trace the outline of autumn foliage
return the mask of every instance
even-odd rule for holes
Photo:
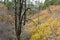
[[[13,24],[14,22],[14,16],[11,15],[10,12],[5,5],[0,3],[0,22],[5,22],[6,23]]]
[[[38,24],[38,18],[36,13],[34,16],[33,15],[31,19],[36,23],[36,25],[31,21],[30,21],[27,23],[26,24],[28,28],[30,28],[29,32],[30,32],[32,36],[31,36],[30,40],[45,40],[49,39],[50,40],[55,39],[59,39],[60,38],[59,34],[60,36],[60,5],[53,5],[49,7],[51,9],[49,10],[48,8],[44,10],[41,12],[40,12],[39,16],[39,20],[41,24]],[[13,22],[14,24],[14,16],[13,16],[9,14],[7,16],[3,15],[0,15],[0,21],[12,24]],[[51,10],[51,14],[50,12]],[[55,35],[54,36],[54,34],[55,34]],[[51,38],[50,39],[50,37],[51,37]]]
[[[54,40],[54,39],[58,40],[60,38],[59,34],[60,36],[60,18],[59,20],[60,16],[59,18],[60,12],[59,13],[60,9],[60,6],[58,5],[54,5],[49,7],[51,12],[51,14],[48,9],[47,7],[47,9],[42,11],[40,14],[40,20],[41,24],[37,25],[37,30],[33,31],[32,30],[32,35],[30,39],[31,40],[48,40],[46,39],[50,40]],[[36,22],[38,22],[37,18],[36,16],[33,20]],[[34,27],[34,26],[33,25],[33,27]]]

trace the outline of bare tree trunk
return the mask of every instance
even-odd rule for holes
[[[17,8],[16,4],[17,6],[16,0],[14,1],[15,3],[15,7],[14,5],[15,9],[15,27],[16,37],[17,35]]]
[[[24,13],[23,14],[22,16],[23,4],[24,0],[20,0],[18,1],[19,3],[18,7],[19,5],[19,10],[18,8],[19,12],[17,17],[17,5],[16,7],[17,3],[16,5],[16,0],[15,1],[15,28],[17,39],[18,40],[20,40],[21,30],[23,18],[24,16],[24,26],[26,22],[26,11],[27,13],[28,9],[30,9],[30,8],[25,9]],[[19,22],[17,27],[17,18],[18,16],[18,20]],[[26,0],[25,1],[25,6],[24,4],[25,8],[26,8]]]
[[[18,40],[20,40],[21,31],[22,23],[22,15],[21,17],[22,13],[23,5],[23,0],[19,0],[19,7],[20,5],[19,10],[19,15],[18,16],[19,20],[19,24],[17,30],[17,34]]]
[[[24,24],[22,25],[25,25],[26,21],[26,12],[24,12]],[[25,10],[26,8],[26,0],[25,1]]]

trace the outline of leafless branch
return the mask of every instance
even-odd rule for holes
[[[35,23],[36,22],[31,19],[28,18],[24,21],[28,21],[29,20],[33,22],[36,27],[38,25]]]

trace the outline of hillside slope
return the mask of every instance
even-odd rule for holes
[[[41,20],[39,20],[41,24],[39,24],[36,31],[34,32],[33,33],[33,34],[30,40],[41,40],[39,39],[44,40],[48,40],[46,39],[51,40],[60,40],[60,5],[53,5],[51,6],[45,10],[42,11],[39,16],[41,17],[39,19]],[[37,17],[35,15],[35,18],[32,17],[32,18],[37,24],[38,20]],[[50,8],[50,9],[49,10],[49,8]],[[31,23],[31,25],[32,25],[32,24]],[[35,26],[35,28],[36,28],[36,27]]]
[[[53,5],[49,7],[49,9],[47,8],[39,13],[39,20],[42,23],[46,22],[49,18],[56,18],[60,20],[60,17],[59,16],[60,16],[60,5]],[[35,14],[34,16],[31,17],[31,18],[34,22],[38,22],[38,13]],[[49,9],[51,9],[49,10]],[[50,13],[51,12],[51,13]]]
[[[6,6],[0,3],[0,40],[16,40],[14,28],[14,25],[11,25],[14,21],[13,17],[10,15],[9,11]]]
[[[55,34],[56,40],[59,40],[60,39],[60,5],[53,5],[49,7],[50,8],[50,10],[48,8],[42,11],[39,13],[39,20],[41,24],[38,25],[36,27],[35,24],[32,21],[29,21],[28,24],[25,25],[23,28],[24,28],[24,31],[22,31],[27,33],[30,34],[31,37],[30,40],[38,40],[39,39],[40,40],[41,39],[41,40],[47,40],[47,39],[42,39],[42,38],[44,38],[43,35],[46,35],[45,38],[46,38],[46,36],[49,36],[50,37],[50,39],[48,38],[49,40],[52,40],[52,37],[54,39],[54,35],[53,34]],[[38,23],[38,16],[37,16],[38,14],[36,14],[30,18],[37,24]],[[50,34],[50,33],[52,33],[52,31],[50,27],[53,26],[52,29],[54,29],[54,31],[53,32],[55,32],[53,34]],[[40,30],[40,29],[42,29]],[[47,30],[49,30],[47,31]],[[45,31],[43,32],[43,31]],[[32,34],[32,33],[34,33]],[[49,35],[50,34],[50,36]],[[51,12],[50,11],[51,11]],[[42,30],[43,30],[43,31]],[[51,30],[51,31],[50,30]],[[45,32],[46,32],[46,33]],[[24,35],[24,34],[23,34]],[[47,34],[47,35],[46,34]],[[25,36],[26,36],[26,35]],[[32,36],[31,36],[32,35]]]

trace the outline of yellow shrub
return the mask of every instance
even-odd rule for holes
[[[53,29],[54,26],[54,30],[58,28],[60,28],[60,20],[59,22],[57,18],[54,19],[54,20],[51,18],[46,21],[48,22],[38,25],[37,29],[32,35],[30,39],[31,40],[41,40],[39,39],[44,40],[46,40],[46,36],[50,35],[51,33],[52,35],[51,24]],[[59,32],[54,32],[57,34],[59,34]]]
[[[38,25],[38,27],[36,31],[35,30],[35,34],[34,32],[30,40],[40,40],[41,38],[41,40],[45,39],[46,36],[51,34],[50,27],[49,25],[41,24],[42,25]]]

